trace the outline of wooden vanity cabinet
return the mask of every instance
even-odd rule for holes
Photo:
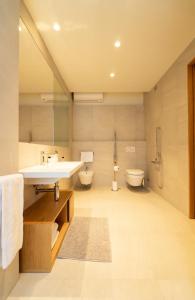
[[[54,201],[53,193],[47,193],[39,200],[31,206],[24,211],[24,235],[23,246],[20,252],[20,272],[50,272],[54,263],[66,233],[74,214],[74,200],[72,191],[60,191],[60,197],[59,201]],[[52,238],[52,227],[54,222],[58,223],[58,227],[59,233],[57,240],[53,248],[51,248]]]

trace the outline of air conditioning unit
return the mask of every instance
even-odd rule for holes
[[[77,103],[81,104],[96,103],[103,103],[104,100],[103,93],[74,93],[74,102]]]

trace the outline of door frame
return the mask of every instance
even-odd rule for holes
[[[189,204],[189,217],[194,219],[195,217],[195,99],[194,88],[195,90],[193,79],[193,66],[195,66],[195,57],[188,65],[188,129],[189,149],[189,195],[190,199]]]

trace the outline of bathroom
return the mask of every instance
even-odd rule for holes
[[[194,260],[195,240],[195,204],[193,182],[193,122],[195,37],[195,4],[193,0],[167,2],[151,1],[101,1],[91,2],[83,0],[78,3],[73,1],[53,0],[2,0],[0,4],[0,35],[2,42],[0,48],[0,97],[1,101],[0,118],[1,127],[0,132],[1,153],[0,158],[0,208],[1,214],[0,239],[2,264],[0,268],[0,300],[49,299],[137,299],[141,300],[184,299],[190,300],[195,299],[195,264]],[[14,201],[5,213],[2,203],[6,203],[3,191],[5,179],[14,174],[19,176],[23,197],[20,197],[22,210],[19,223],[22,241],[7,265],[4,260],[6,253],[12,253],[11,243],[18,242],[17,234],[11,238],[3,223],[15,225],[16,231],[19,212],[12,210],[20,205],[17,201],[17,189],[10,188]],[[52,251],[46,247],[51,243],[51,228],[43,230],[47,223],[58,226],[59,234],[52,242]],[[88,185],[82,184],[79,175],[82,170],[91,175]],[[35,230],[29,230],[30,226],[40,226]],[[4,247],[7,233],[8,248]],[[138,184],[132,184],[135,179]],[[8,196],[8,202],[13,200]]]

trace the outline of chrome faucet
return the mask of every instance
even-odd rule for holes
[[[50,156],[57,155],[57,160],[59,157],[59,155],[57,150],[53,151],[55,152],[49,152],[41,151],[41,156],[40,160],[42,165],[45,164],[49,163],[48,162],[48,158],[49,159],[52,157]]]
[[[41,160],[40,158],[41,162],[42,165],[46,163],[45,158],[45,152],[43,151],[41,151]]]

